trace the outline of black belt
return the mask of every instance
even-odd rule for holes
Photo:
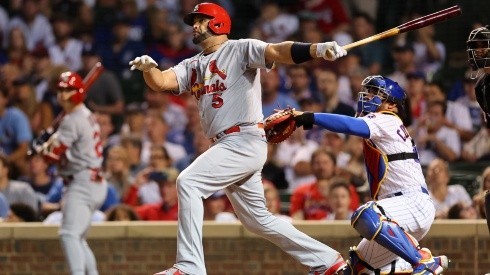
[[[421,191],[426,194],[429,195],[429,193],[427,189],[421,186]],[[399,191],[401,192],[397,192],[392,195],[394,196],[402,196],[403,194],[403,192]]]
[[[388,162],[396,161],[399,160],[414,159],[418,159],[418,154],[413,152],[409,153],[405,152],[401,153],[399,153],[388,155],[387,156]]]

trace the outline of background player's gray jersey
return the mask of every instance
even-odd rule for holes
[[[68,148],[61,160],[60,165],[60,175],[72,175],[83,170],[90,168],[95,169],[100,169],[102,162],[102,146],[100,140],[100,128],[95,117],[89,109],[84,105],[82,105],[74,111],[64,116],[64,117],[57,131],[58,133],[58,140]]]
[[[190,90],[192,94],[198,101],[202,126],[207,137],[211,138],[234,125],[255,124],[263,120],[261,97],[260,75],[258,68],[266,68],[264,53],[267,43],[253,39],[243,39],[239,40],[227,40],[217,51],[207,55],[201,53],[180,63],[172,68],[177,76],[180,93]]]

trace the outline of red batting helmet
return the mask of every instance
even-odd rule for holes
[[[184,17],[184,22],[188,25],[193,26],[193,22],[194,16],[199,14],[211,17],[208,26],[213,33],[218,35],[223,34],[230,34],[231,26],[231,20],[226,10],[217,4],[204,2],[195,6],[193,11]]]
[[[82,103],[85,99],[85,90],[84,86],[83,81],[80,75],[74,72],[73,72],[67,71],[69,72],[65,72],[60,75],[58,84],[58,88],[63,89],[71,88],[77,90],[77,91],[74,95],[69,98],[73,102],[71,103],[77,104]]]

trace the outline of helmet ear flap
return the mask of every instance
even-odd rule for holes
[[[83,88],[79,88],[76,93],[71,97],[70,98],[70,99],[73,104],[77,104],[81,103],[85,101],[86,95],[85,90]]]

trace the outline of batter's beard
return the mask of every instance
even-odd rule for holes
[[[202,42],[213,35],[212,34],[208,29],[206,32],[198,34],[197,36],[193,37],[192,42],[196,45],[200,44]]]

